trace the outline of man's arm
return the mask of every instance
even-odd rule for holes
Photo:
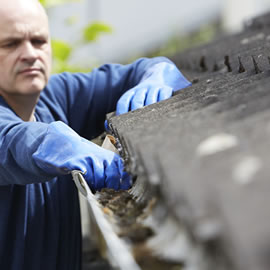
[[[0,173],[0,185],[17,184],[24,184],[47,181],[52,178],[52,176],[43,171],[37,166],[32,157],[33,152],[35,152],[46,133],[48,124],[42,123],[23,122],[4,102],[0,96]]]
[[[87,74],[77,73],[73,74],[67,73],[53,76],[49,83],[47,88],[41,97],[50,106],[57,106],[62,108],[64,114],[67,115],[67,124],[82,136],[90,139],[100,134],[104,129],[104,122],[106,114],[117,109],[117,113],[127,112],[132,100],[145,99],[140,92],[142,89],[144,96],[148,95],[148,99],[142,106],[150,104],[168,97],[168,91],[171,95],[173,91],[188,86],[189,83],[169,59],[162,57],[154,58],[141,58],[129,65],[111,64],[107,64],[100,67]],[[135,109],[141,106],[135,105]],[[119,98],[126,93],[122,99]]]
[[[116,189],[129,187],[129,178],[127,174],[123,172],[123,163],[120,157],[113,152],[103,149],[96,145],[82,138],[70,128],[62,122],[58,121],[47,124],[38,122],[23,122],[6,104],[0,96],[0,185],[18,184],[22,185],[48,181],[57,176],[68,174],[73,170],[78,170],[83,173],[88,183],[93,190],[99,190],[104,187],[108,187]]]

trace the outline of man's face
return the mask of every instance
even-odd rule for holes
[[[31,95],[39,94],[42,89],[44,88],[48,81],[51,65],[51,50],[47,18],[41,7],[33,7],[24,9],[16,8],[13,9],[0,12],[0,93],[3,97],[15,95]]]

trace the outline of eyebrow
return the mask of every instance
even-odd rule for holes
[[[0,44],[5,43],[11,42],[14,41],[20,41],[25,39],[25,36],[23,35],[21,36],[11,36],[3,37],[3,38],[2,40],[0,36]],[[31,39],[40,38],[45,38],[47,40],[49,39],[49,35],[40,33],[38,34],[32,34],[30,37],[30,41]]]
[[[4,39],[22,39],[26,37],[25,33],[12,33],[8,32],[10,33],[6,33],[6,36],[5,33],[3,33],[4,37]],[[29,33],[29,36],[28,34],[26,35],[31,37],[29,38],[36,37],[48,37],[49,35],[50,34],[45,31],[40,30],[38,31]]]

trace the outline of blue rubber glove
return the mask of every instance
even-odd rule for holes
[[[191,85],[191,84],[182,74],[173,63],[163,62],[155,65],[148,70],[144,75],[139,84],[122,95],[117,104],[116,115],[122,114],[142,107],[146,105],[149,105],[159,101],[167,99],[172,96],[173,92]]]
[[[128,189],[130,186],[130,178],[127,173],[123,171],[123,163],[120,156],[108,150],[106,150],[91,142],[81,137],[74,131],[62,122],[61,121],[50,123],[45,137],[41,144],[33,155],[33,158],[38,166],[47,173],[53,176],[61,175],[70,173],[73,170],[80,170],[84,175],[84,177],[92,190],[99,190],[104,187],[116,189]]]

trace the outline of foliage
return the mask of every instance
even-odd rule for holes
[[[69,62],[69,58],[73,50],[73,48],[67,43],[61,40],[52,40],[52,48],[54,61],[53,70],[54,73],[59,73],[67,71],[70,72],[86,72],[90,71],[90,67],[89,69],[80,67],[81,66],[70,65]]]
[[[61,40],[55,40],[57,39],[53,40],[52,41],[52,47],[53,53],[58,60],[63,62],[67,61],[71,53],[72,49],[72,47],[67,43]]]
[[[52,6],[64,4],[70,2],[78,2],[81,0],[39,0],[42,5],[46,8],[48,8]]]
[[[105,24],[99,22],[95,22],[88,25],[84,28],[83,33],[84,41],[87,42],[92,42],[97,40],[102,33],[111,33],[112,31],[111,27]]]
[[[201,27],[201,28],[186,35],[176,35],[170,39],[167,43],[160,48],[149,54],[148,56],[152,57],[153,56],[172,56],[177,53],[181,52],[187,49],[210,41],[216,36],[218,31],[220,27],[219,23],[212,23],[214,24],[205,25]]]
[[[81,42],[76,45],[72,45],[62,40],[56,39],[52,39],[53,63],[53,73],[58,73],[66,71],[75,72],[87,72],[91,70],[91,68],[86,68],[70,64],[70,59],[72,54],[75,50],[79,49],[79,47],[90,43],[95,42],[99,39],[102,34],[108,34],[112,33],[112,28],[108,25],[99,21],[95,21],[88,24],[81,29],[81,37],[82,35]],[[55,5],[59,5],[64,4],[68,2],[77,2],[81,0],[40,0],[41,4],[46,8],[48,8]],[[72,16],[66,19],[67,25],[71,26],[77,22],[77,16]]]

